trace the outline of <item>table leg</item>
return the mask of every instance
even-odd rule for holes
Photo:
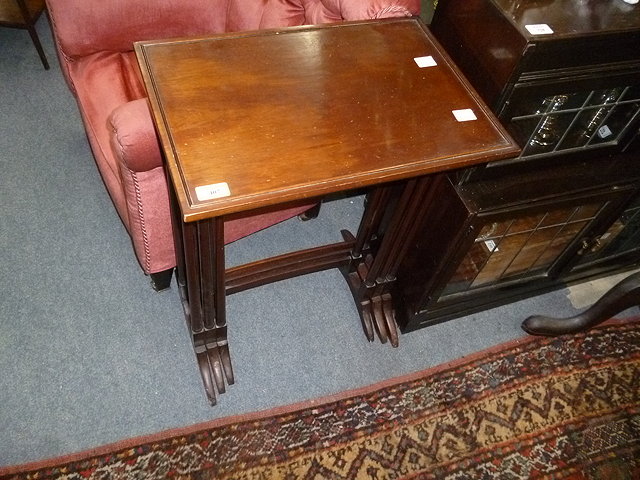
[[[213,406],[216,402],[216,389],[220,394],[226,391],[225,383],[233,384],[234,380],[228,344],[225,305],[224,224],[222,218],[214,218],[192,223],[183,223],[183,241],[189,321],[195,352],[208,399]]]
[[[177,261],[176,277],[188,327],[192,336],[194,349],[207,397],[212,406],[216,404],[216,392],[224,393],[227,385],[234,384],[234,378],[227,338],[225,282],[224,239],[224,223],[221,217],[192,222],[183,222],[174,208],[174,237]]]
[[[373,341],[375,331],[383,344],[389,341],[396,348],[399,342],[392,290],[400,264],[416,232],[418,222],[414,221],[421,213],[431,200],[434,182],[440,181],[440,175],[413,179],[401,183],[376,188],[370,193],[352,252],[352,261],[343,271],[358,307],[365,335],[369,341]]]
[[[393,312],[392,308],[383,308],[383,301],[381,295],[384,289],[382,282],[376,282],[375,272],[380,263],[380,258],[373,255],[374,246],[381,225],[385,219],[385,214],[396,193],[397,188],[386,186],[373,189],[368,195],[365,211],[355,239],[346,231],[342,232],[345,241],[350,241],[354,243],[351,253],[351,261],[345,266],[341,270],[349,286],[359,312],[362,326],[366,337],[371,343],[374,339],[376,334],[382,343],[386,343],[390,337],[394,337],[392,343],[397,345],[397,337],[394,333],[395,322],[393,318],[385,319],[385,312]],[[392,299],[389,297],[384,300],[388,303]],[[388,325],[392,325],[390,333]]]
[[[529,317],[523,322],[522,327],[526,332],[535,335],[555,336],[565,334],[571,334],[586,330],[610,318],[620,312],[634,306],[640,306],[640,271],[627,277],[602,296],[596,303],[580,314],[572,317],[560,318],[537,315]]]
[[[43,65],[46,70],[50,68],[43,48],[36,30],[35,23],[41,12],[37,12],[34,18],[32,12],[30,12],[25,0],[17,0],[18,6],[21,11],[26,28],[37,51]]]

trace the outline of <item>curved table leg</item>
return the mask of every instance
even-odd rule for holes
[[[386,293],[382,295],[382,303],[386,326],[387,332],[390,342],[393,347],[399,347],[399,338],[397,324],[395,316],[395,312],[393,308],[393,303],[391,294]]]
[[[529,317],[522,323],[522,328],[528,333],[536,335],[554,336],[575,333],[586,330],[610,318],[616,314],[631,307],[640,305],[640,271],[627,277],[602,296],[596,303],[583,312],[575,316],[566,318],[559,318],[537,315]]]
[[[360,303],[360,314],[362,326],[366,337],[369,342],[373,342],[375,337],[374,336],[374,330],[372,314],[371,301],[369,300],[365,300]]]
[[[226,384],[231,385],[234,383],[233,370],[232,370],[228,345],[224,344],[221,345],[215,342],[212,342],[194,347],[206,394],[211,405],[216,405],[216,391],[220,394],[226,393]]]
[[[369,288],[363,279],[369,269],[364,260],[355,266],[340,268],[349,286],[359,312],[363,330],[368,341],[373,342],[376,335],[383,344],[389,341],[393,347],[397,347],[399,343],[399,336],[393,306],[392,294],[383,290],[379,294],[380,285],[374,285]]]
[[[388,335],[384,312],[382,302],[381,296],[377,295],[372,298],[373,308],[373,314],[375,322],[377,333],[382,344],[386,343],[388,339]]]
[[[444,181],[444,176],[411,179],[403,184],[381,186],[372,190],[366,199],[365,211],[355,238],[348,232],[342,231],[344,239],[355,240],[351,255],[351,262],[341,270],[347,281],[359,311],[366,337],[372,342],[374,329],[382,343],[389,341],[394,348],[399,346],[399,337],[392,295],[397,272],[404,254],[409,247],[411,240],[416,234],[417,223],[410,220],[422,214],[423,207],[429,204],[429,199],[432,194],[434,182]]]

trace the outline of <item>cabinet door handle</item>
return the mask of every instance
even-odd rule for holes
[[[577,255],[582,255],[588,251],[590,247],[591,244],[589,240],[587,239],[583,239],[581,243],[581,248],[578,250]]]
[[[592,244],[590,250],[591,253],[594,253],[601,249],[603,245],[602,245],[600,237],[599,237],[595,239],[595,240]]]

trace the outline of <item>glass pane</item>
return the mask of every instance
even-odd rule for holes
[[[556,210],[546,213],[544,217],[540,223],[540,227],[545,227],[563,225],[567,222],[576,219],[577,214],[580,210],[580,207],[573,207],[569,208]]]
[[[529,142],[531,137],[538,126],[540,121],[540,117],[530,117],[528,118],[512,120],[509,126],[509,130],[513,137],[520,146],[527,145]]]
[[[640,84],[632,86],[631,86],[627,88],[622,97],[622,100],[631,100],[640,99]]]
[[[637,201],[629,207],[611,227],[592,244],[591,250],[584,255],[581,263],[584,263],[595,260],[625,253],[640,249],[640,201]]]
[[[621,96],[624,90],[621,86],[617,88],[600,90],[593,91],[592,94],[586,102],[586,106],[605,105],[611,104],[616,102]]]
[[[578,109],[582,107],[589,96],[590,92],[577,92],[558,95],[554,95],[543,98],[533,98],[526,96],[526,100],[518,104],[514,110],[513,117],[537,115],[542,115],[552,111],[557,111],[573,109]]]
[[[539,271],[554,261],[562,251],[557,249],[556,239],[561,236],[564,226],[565,225],[558,225],[560,226],[545,227],[535,239],[539,247],[537,250],[537,255],[530,265],[530,269],[534,271]]]
[[[602,204],[591,204],[585,205],[580,206],[575,209],[575,213],[572,218],[572,220],[582,220],[593,219],[598,214],[602,207]]]
[[[546,97],[543,101],[541,107],[535,112],[538,114],[547,114],[551,112],[581,108],[589,96],[589,92],[576,92],[572,93],[567,93]]]
[[[536,128],[533,132],[526,145],[523,155],[533,155],[550,152],[554,151],[563,137],[565,132],[570,126],[576,115],[575,111],[565,113],[555,113],[546,115],[541,118]]]
[[[596,242],[592,248],[594,253],[598,253],[601,251],[605,252],[607,247],[624,231],[625,225],[622,221],[618,220],[602,235],[598,238]]]
[[[551,231],[558,228],[545,228],[531,233],[525,244],[515,257],[504,273],[504,277],[517,275],[529,272],[543,253],[550,242],[553,238]]]
[[[449,294],[458,293],[516,278],[524,276],[544,273],[576,238],[602,208],[600,203],[564,208],[531,215],[524,215],[496,222],[488,222],[483,225],[474,243],[443,291],[441,298]]]
[[[528,232],[534,230],[545,218],[547,214],[543,213],[539,214],[533,215],[517,218],[511,220],[510,225],[505,235],[514,235],[518,233],[524,232]]]
[[[575,148],[587,145],[591,139],[595,136],[598,130],[603,127],[602,123],[608,116],[610,111],[612,111],[612,107],[602,107],[598,108],[592,108],[581,111],[573,123],[566,136],[560,145],[561,149]],[[607,137],[611,137],[612,133],[602,133]]]
[[[487,246],[484,242],[475,243],[461,263],[444,290],[443,295],[451,294],[468,290],[472,282],[484,265],[491,253]]]
[[[539,269],[546,267],[556,259],[568,246],[575,238],[582,229],[586,226],[588,222],[583,221],[568,224],[549,232],[550,241],[539,257],[532,266],[532,268]]]
[[[542,268],[548,266],[563,251],[556,248],[556,241],[563,229],[563,225],[553,227],[544,227],[539,229],[532,233],[526,244],[517,255],[512,263],[505,272],[505,276],[510,276],[542,270]]]
[[[607,118],[599,125],[595,135],[592,135],[591,144],[598,144],[615,140],[619,137],[630,122],[640,109],[640,102],[636,102],[626,104],[618,105],[612,109]]]
[[[495,222],[486,224],[482,229],[476,241],[482,240],[493,239],[503,236],[509,228],[513,220],[510,220],[506,222]]]
[[[526,233],[514,235],[504,237],[497,245],[484,267],[478,274],[472,285],[474,287],[490,283],[494,283],[501,279],[519,252],[524,246],[530,235]]]
[[[562,93],[532,100],[524,100],[516,106],[510,125],[510,132],[523,148],[522,157],[544,154],[557,151],[597,147],[615,143],[640,113],[640,85],[631,87],[620,87],[567,94]]]
[[[610,247],[604,253],[607,255],[620,254],[640,249],[640,207],[635,207],[634,209],[630,209],[621,216],[620,220],[613,225],[606,234],[601,237],[604,246]]]

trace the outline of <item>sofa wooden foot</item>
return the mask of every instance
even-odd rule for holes
[[[320,202],[314,206],[298,215],[298,218],[303,221],[306,221],[317,218],[319,214],[321,206]]]
[[[169,288],[170,286],[173,274],[173,268],[162,271],[150,274],[150,278],[152,287],[155,291],[161,291]]]

